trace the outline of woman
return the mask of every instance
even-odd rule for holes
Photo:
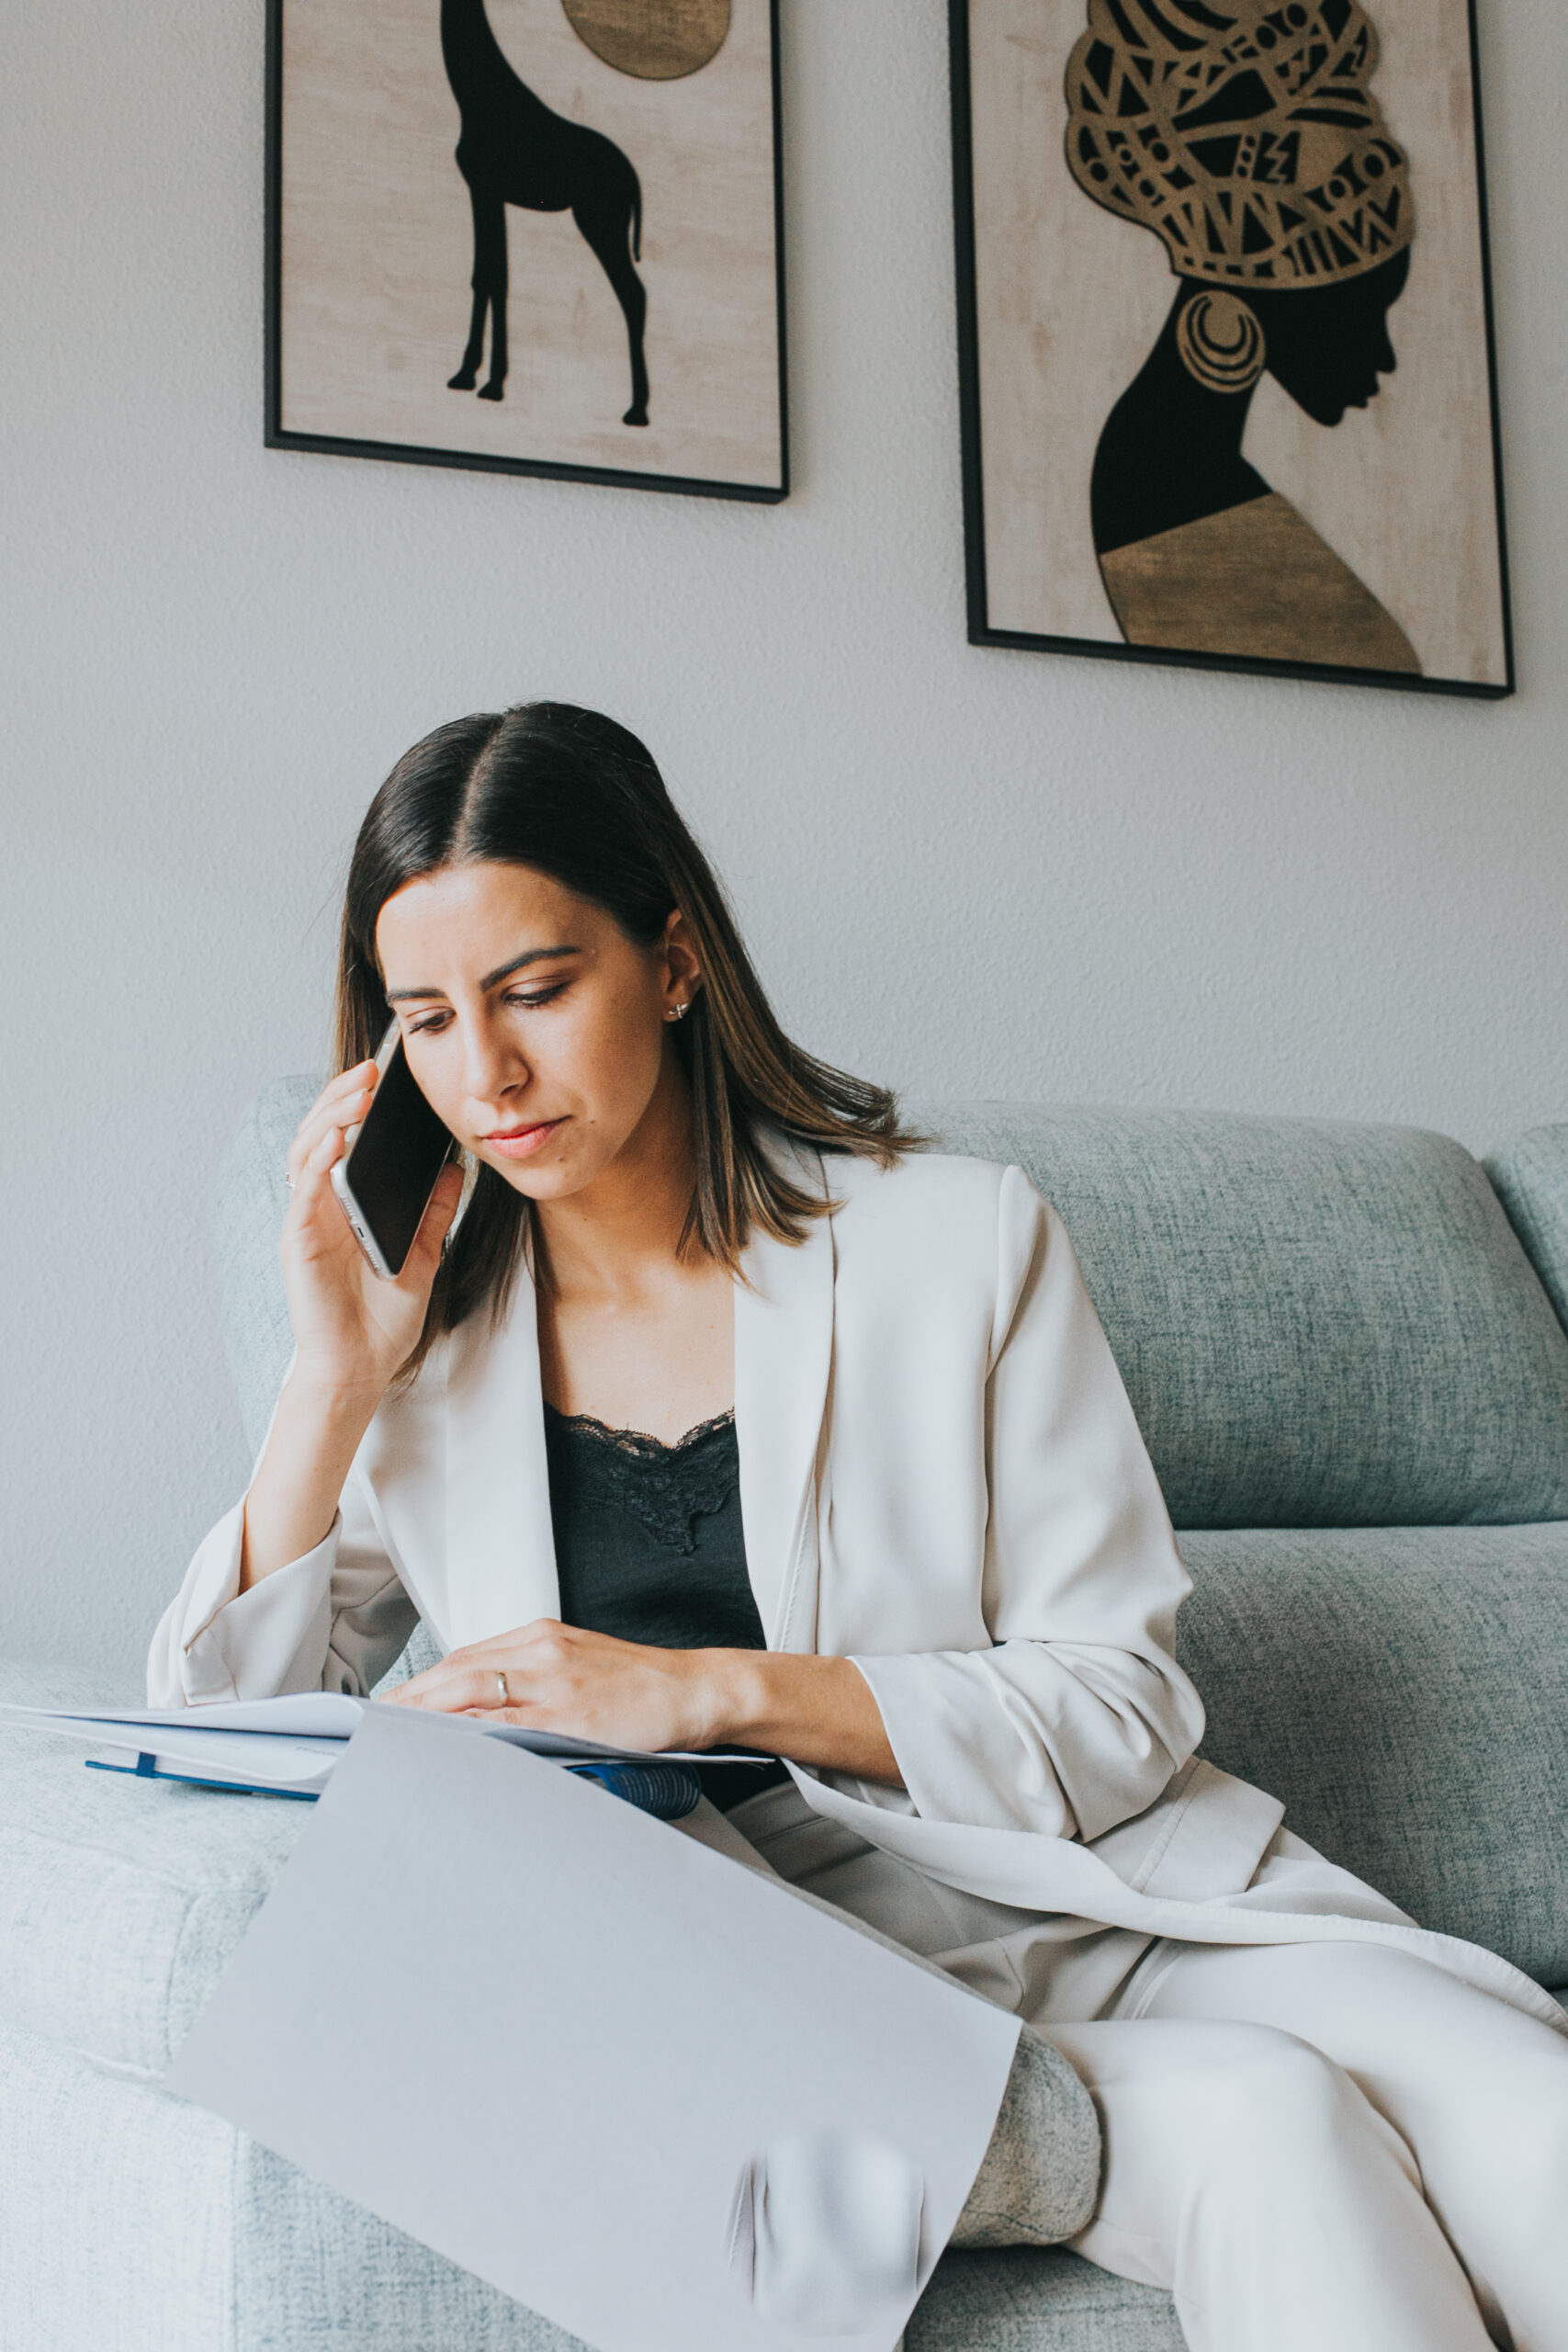
[[[1568,2348],[1568,2271],[1558,2228],[1568,2176],[1568,2052],[1554,2004],[1492,1954],[1430,1934],[1284,1831],[1274,1802],[1194,1760],[1202,1709],[1171,1654],[1176,1607],[1188,1588],[1149,1461],[1059,1220],[1017,1170],[914,1153],[886,1094],[813,1062],[778,1031],[714,881],[641,744],[606,718],[537,704],[441,728],[396,766],[361,829],[344,911],[337,1076],[295,1136],[282,1255],[298,1350],[248,1494],[204,1542],[152,1645],[153,1703],[375,1684],[423,1615],[449,1654],[395,1693],[402,1704],[494,1714],[646,1749],[743,1744],[788,1759],[771,1784],[712,1782],[731,1826],[780,1871],[1027,2017],[1077,2067],[1101,2110],[1108,2170],[1080,2251],[1124,2275],[1173,2288],[1190,2342],[1203,2352],[1480,2352],[1493,2335],[1535,2352]],[[401,1277],[378,1282],[360,1260],[329,1187],[389,1003],[415,1076],[474,1170],[463,1222],[457,1170],[444,1175]]]

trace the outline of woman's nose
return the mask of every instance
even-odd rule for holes
[[[509,1039],[486,1021],[481,1019],[464,1023],[464,1080],[467,1092],[476,1103],[494,1102],[526,1083],[531,1073],[513,1039]]]

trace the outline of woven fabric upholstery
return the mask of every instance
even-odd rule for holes
[[[6,2092],[0,2116],[0,2336],[7,2352],[587,2352],[577,2339],[306,2176],[214,2116],[141,2084],[113,2080],[72,2053],[0,2021],[0,2068]]]
[[[240,2352],[233,2304],[234,2212],[232,2184],[237,2135],[218,2119],[138,2084],[111,2079],[83,2059],[18,2028],[0,2003],[0,2336],[6,2352]]]
[[[1168,2293],[1122,2279],[1065,2250],[1012,2249],[984,2253],[950,2253],[941,2262],[905,2333],[905,2352],[1186,2352],[1186,2340]]]
[[[0,2018],[128,2075],[149,2078],[162,2072],[205,2002],[303,1827],[310,1808],[302,1803],[147,1782],[86,1769],[85,1746],[28,1731],[0,1728]],[[0,1700],[26,1704],[94,1703],[109,1694],[79,1679],[13,1663],[0,1667]],[[120,1700],[141,1704],[142,1694],[121,1692]]]
[[[1483,1164],[1562,1323],[1568,1328],[1568,1123],[1535,1128],[1485,1159]]]
[[[1180,1544],[1196,1589],[1179,1616],[1178,1651],[1205,1700],[1209,1721],[1201,1752],[1214,1763],[1283,1800],[1289,1827],[1390,1895],[1425,1926],[1481,1942],[1548,1985],[1568,1979],[1568,1525],[1508,1528],[1186,1533]]]
[[[1173,1111],[1124,1112],[975,1104],[913,1112],[949,1148],[1021,1164],[1063,1215],[1131,1396],[1174,1520],[1179,1528],[1524,1522],[1568,1517],[1568,1340],[1480,1165],[1454,1141],[1414,1129]]]
[[[284,1174],[288,1150],[297,1127],[319,1091],[319,1080],[303,1077],[280,1079],[265,1089],[244,1115],[225,1159],[214,1199],[212,1223],[214,1255],[219,1270],[226,1351],[246,1436],[254,1454],[258,1453],[293,1347],[277,1245],[288,1204]]]

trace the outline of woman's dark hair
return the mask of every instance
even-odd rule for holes
[[[336,1065],[341,1071],[374,1055],[389,1016],[374,938],[382,906],[409,882],[463,863],[496,862],[530,867],[606,911],[633,943],[651,947],[678,907],[699,960],[703,985],[672,1036],[692,1091],[697,1175],[680,1249],[703,1251],[734,1272],[753,1230],[793,1243],[829,1204],[777,1167],[764,1145],[770,1128],[829,1152],[859,1154],[887,1166],[919,1139],[900,1129],[893,1093],[835,1070],[793,1046],[775,1021],[715,875],[671,803],[654,761],[638,739],[607,717],[570,705],[539,702],[458,719],[437,729],[401,757],[371,803],[355,842],[344,897],[336,1011]],[[487,1303],[498,1317],[505,1309],[528,1231],[529,1202],[483,1164],[436,1281],[423,1336],[402,1375],[411,1378],[432,1344]]]

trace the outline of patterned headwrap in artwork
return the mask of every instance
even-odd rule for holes
[[[1389,134],[1370,85],[1379,56],[1375,29],[1354,0],[1089,0],[1089,28],[1076,44],[1067,68],[1067,163],[1079,186],[1100,206],[1157,232],[1179,276],[1235,287],[1301,288],[1350,278],[1377,266],[1407,245],[1416,232],[1406,156]]]

